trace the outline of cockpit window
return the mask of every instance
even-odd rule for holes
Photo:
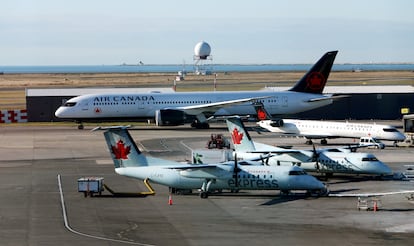
[[[361,159],[363,160],[361,161],[367,161],[365,162],[372,161],[377,161],[379,160],[375,157],[365,157]]]
[[[62,106],[68,107],[72,107],[76,105],[76,102],[67,102]]]
[[[293,175],[291,176],[296,175],[306,175],[306,172],[304,171],[292,170],[294,171],[289,171],[289,175]]]
[[[383,128],[383,131],[386,132],[398,132],[398,130],[394,128]]]

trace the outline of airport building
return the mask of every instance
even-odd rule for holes
[[[414,86],[327,86],[323,93],[344,96],[343,98],[336,100],[331,105],[298,114],[297,118],[310,119],[342,120],[346,119],[365,120],[392,120],[401,119],[404,114],[410,113],[410,111],[414,111]]]
[[[335,100],[333,104],[313,110],[293,115],[286,116],[290,118],[337,120],[351,119],[360,120],[393,120],[402,118],[402,114],[410,113],[414,111],[414,86],[327,86],[323,92],[327,94],[333,94],[344,97]],[[56,109],[70,98],[81,95],[98,93],[113,92],[132,92],[141,93],[156,92],[158,93],[173,92],[173,88],[63,88],[61,89],[26,89],[26,96],[27,118],[28,122],[41,122],[62,121],[54,116]],[[266,88],[277,91],[290,89],[287,87],[278,87],[276,88]]]

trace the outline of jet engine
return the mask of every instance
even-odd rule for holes
[[[283,127],[284,124],[283,119],[272,119],[270,123],[270,126],[275,127]]]
[[[186,123],[190,123],[192,118],[194,118],[182,111],[173,109],[160,109],[162,110],[157,110],[155,114],[155,121],[157,126],[173,126],[182,125]]]

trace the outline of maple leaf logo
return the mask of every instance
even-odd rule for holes
[[[94,112],[99,114],[99,112],[100,114],[102,110],[101,109],[101,108],[96,108],[95,107]]]
[[[231,135],[233,143],[234,144],[241,144],[241,142],[243,138],[243,133],[239,132],[240,131],[236,128],[233,129],[235,130],[233,130]]]
[[[125,146],[124,142],[121,140],[119,140],[116,145],[117,146],[111,146],[112,152],[115,156],[115,159],[128,159],[128,156],[130,152],[131,148],[131,146]]]
[[[326,81],[323,75],[319,72],[314,72],[310,74],[307,79],[307,85],[310,89],[315,90],[319,90],[323,87],[326,82]]]
[[[257,116],[259,120],[264,120],[266,119],[266,115],[265,111],[261,108],[260,107],[257,111]]]

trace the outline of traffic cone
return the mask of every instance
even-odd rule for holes
[[[170,193],[168,201],[168,205],[173,205],[172,196]]]

